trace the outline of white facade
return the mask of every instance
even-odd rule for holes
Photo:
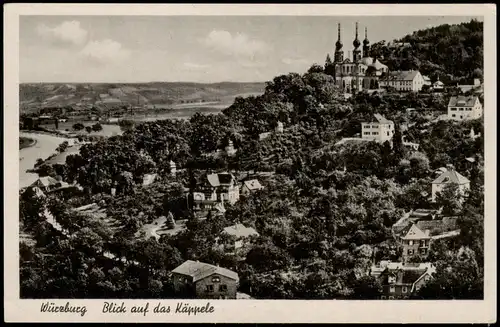
[[[448,184],[456,184],[458,187],[458,191],[461,195],[465,195],[466,191],[470,190],[470,181],[466,178],[457,172],[453,169],[449,169],[440,175],[437,179],[432,182],[432,192],[431,201],[436,201],[437,194],[443,191]]]
[[[447,115],[449,119],[461,121],[462,120],[477,119],[481,117],[483,113],[483,108],[481,103],[478,97],[473,97],[473,99],[465,97],[453,97],[450,101],[448,107],[448,115]]]
[[[407,92],[417,92],[421,91],[423,86],[427,84],[423,77],[419,71],[404,71],[402,72],[395,72],[391,73],[389,77],[380,80],[380,87],[392,87],[398,91]]]
[[[367,139],[374,140],[380,142],[391,141],[395,131],[394,122],[387,120],[381,116],[376,114],[377,122],[368,122],[362,123],[362,138]]]

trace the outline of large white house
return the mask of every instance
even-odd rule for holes
[[[456,97],[451,97],[448,106],[448,118],[455,120],[461,120],[476,119],[481,117],[483,112],[483,107],[477,96],[458,96]]]
[[[456,171],[451,167],[450,167],[432,182],[432,196],[431,200],[434,202],[438,193],[442,191],[447,185],[452,184],[457,184],[459,192],[463,195],[466,191],[470,189],[470,181],[465,177]]]
[[[416,70],[411,70],[409,71],[397,71],[389,72],[388,76],[380,80],[380,87],[392,87],[398,91],[417,92],[421,91],[426,82],[420,72]]]
[[[386,118],[379,114],[374,114],[375,120],[368,122],[362,122],[362,139],[367,139],[374,140],[380,142],[391,141],[395,131],[394,122],[386,119]]]
[[[220,173],[208,174],[205,181],[195,189],[193,193],[194,209],[199,210],[210,209],[214,209],[218,203],[225,203],[234,204],[239,200],[240,194],[240,190],[235,178],[231,173],[225,172]]]

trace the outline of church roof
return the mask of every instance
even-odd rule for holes
[[[371,65],[373,62],[373,58],[369,57],[364,57],[361,59],[361,63],[367,66]]]
[[[370,66],[375,68],[377,70],[381,70],[383,68],[387,68],[387,66],[383,64],[377,59],[376,58]]]

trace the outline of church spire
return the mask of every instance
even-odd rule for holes
[[[356,22],[356,31],[355,38],[353,42],[354,49],[353,52],[353,61],[355,62],[359,62],[357,61],[361,60],[361,52],[359,49],[359,47],[361,43],[358,38],[358,22]]]
[[[369,43],[370,43],[367,36],[367,29],[365,26],[365,39],[363,41],[363,57],[369,57]]]
[[[341,41],[341,26],[339,22],[338,25],[338,39],[335,45],[336,45],[336,48],[334,56],[334,61],[338,63],[343,61],[343,55],[344,57],[343,51],[342,49],[343,45]]]

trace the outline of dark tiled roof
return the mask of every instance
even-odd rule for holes
[[[402,273],[402,283],[405,284],[412,284],[420,278],[426,271],[426,269],[421,269],[423,270],[404,270]]]
[[[476,96],[460,96],[456,97],[451,97],[448,106],[451,107],[473,107],[476,102],[477,98]]]

